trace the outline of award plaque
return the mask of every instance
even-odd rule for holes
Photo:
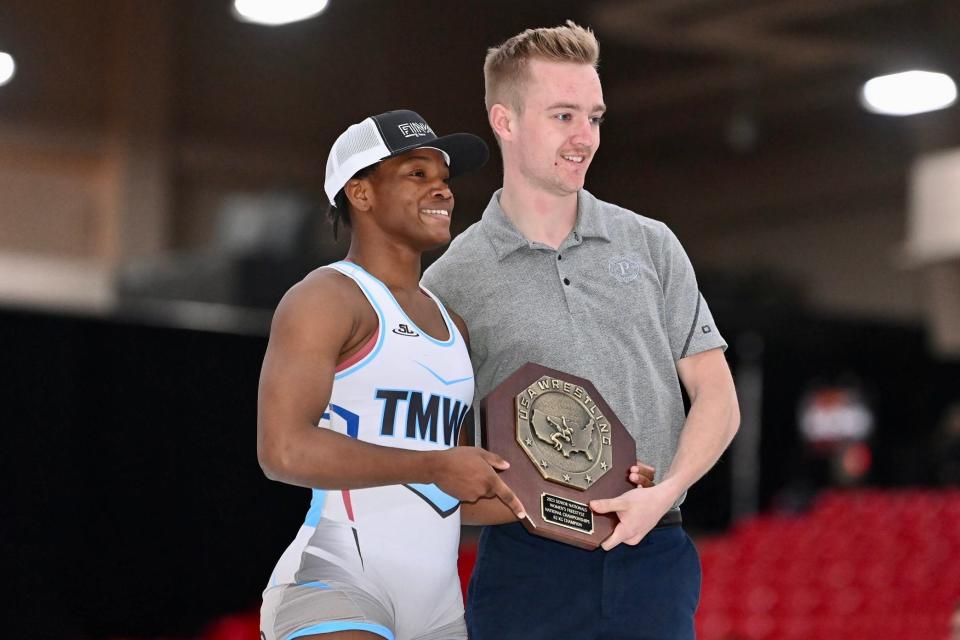
[[[595,514],[589,507],[589,500],[616,497],[636,486],[628,480],[629,467],[636,462],[635,442],[592,384],[587,380],[534,363],[527,363],[519,368],[481,401],[479,414],[482,445],[507,460],[511,467],[499,475],[524,504],[528,518],[522,522],[528,532],[592,551],[610,535],[619,521],[616,514]]]

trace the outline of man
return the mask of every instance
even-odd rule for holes
[[[466,639],[456,562],[460,527],[459,502],[492,496],[523,518],[523,506],[495,473],[509,465],[498,456],[474,447],[456,447],[459,430],[475,393],[463,322],[419,285],[421,252],[446,245],[454,202],[448,179],[483,165],[489,152],[481,139],[466,133],[437,137],[424,120],[412,111],[391,111],[353,125],[337,139],[329,155],[325,186],[336,220],[352,228],[351,245],[346,260],[312,272],[285,295],[276,312],[261,374],[258,413],[258,459],[269,478],[314,490],[310,509],[297,535],[276,566],[263,597],[261,636],[267,640],[302,638]]]
[[[459,313],[470,327],[478,397],[483,397],[522,364],[532,361],[590,379],[637,441],[637,457],[656,467],[657,484],[590,503],[596,513],[615,512],[621,521],[599,550],[588,552],[531,535],[516,522],[483,529],[468,598],[467,623],[472,640],[515,638],[693,638],[693,616],[699,599],[700,567],[695,548],[679,525],[679,507],[688,488],[714,464],[737,430],[739,415],[732,379],[723,354],[725,344],[699,291],[692,268],[679,242],[665,225],[595,198],[583,188],[587,170],[599,146],[604,104],[597,70],[599,46],[592,32],[570,22],[559,28],[527,30],[488,52],[484,67],[488,119],[501,148],[504,169],[503,188],[493,196],[480,222],[468,228],[424,275],[423,282]],[[516,519],[494,500],[479,500],[504,523]],[[680,382],[689,394],[692,408],[685,417]]]

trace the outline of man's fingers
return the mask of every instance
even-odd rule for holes
[[[642,473],[651,477],[653,477],[655,473],[655,469],[651,466],[647,465],[638,459],[636,462],[635,468]]]
[[[522,520],[526,518],[525,510],[519,499],[509,487],[501,480],[498,477],[494,486],[495,493],[498,498],[511,509],[518,518]]]
[[[630,467],[627,479],[640,487],[648,488],[654,485],[653,481],[655,474],[655,469],[651,466],[645,464],[641,461],[637,460],[635,465]]]
[[[641,487],[646,488],[652,487],[653,485],[652,479],[649,477],[640,473],[632,472],[628,476],[629,481]]]
[[[625,528],[623,524],[619,523],[609,537],[600,544],[605,551],[609,551],[622,542]]]
[[[597,513],[602,514],[621,510],[623,507],[621,498],[612,498],[610,499],[603,499],[593,500],[589,503],[592,510]]]
[[[631,481],[642,486],[647,486],[652,485],[655,474],[654,468],[637,460],[637,464],[631,467],[629,471],[629,476]],[[643,478],[645,480],[640,480],[639,478]]]

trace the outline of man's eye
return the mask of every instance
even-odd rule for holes
[[[418,170],[413,170],[410,174],[411,176],[422,177],[426,174],[424,171],[420,169],[416,169]]]
[[[604,116],[595,116],[591,118],[591,122],[596,125],[601,125],[605,120]]]
[[[559,113],[561,114],[557,114],[553,117],[561,121],[568,121],[572,118],[571,114],[567,113]]]

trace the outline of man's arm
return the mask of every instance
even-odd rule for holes
[[[436,483],[440,489],[458,499],[470,501],[495,496],[522,512],[519,502],[494,471],[509,466],[500,456],[472,447],[456,447],[446,451],[422,452],[374,445],[316,426],[330,401],[336,364],[342,349],[354,338],[367,302],[350,282],[334,272],[318,272],[292,288],[283,298],[275,315],[261,373],[258,401],[258,458],[267,478],[295,485],[323,489],[348,489],[406,483]]]
[[[601,545],[608,551],[622,542],[635,546],[682,495],[713,466],[730,443],[738,428],[740,417],[736,393],[730,371],[721,349],[712,349],[682,359],[677,363],[679,377],[691,400],[691,407],[681,434],[678,447],[670,468],[659,484],[649,488],[638,488],[627,492],[616,498],[591,501],[591,508],[598,513],[616,512],[620,520],[612,535]]]

